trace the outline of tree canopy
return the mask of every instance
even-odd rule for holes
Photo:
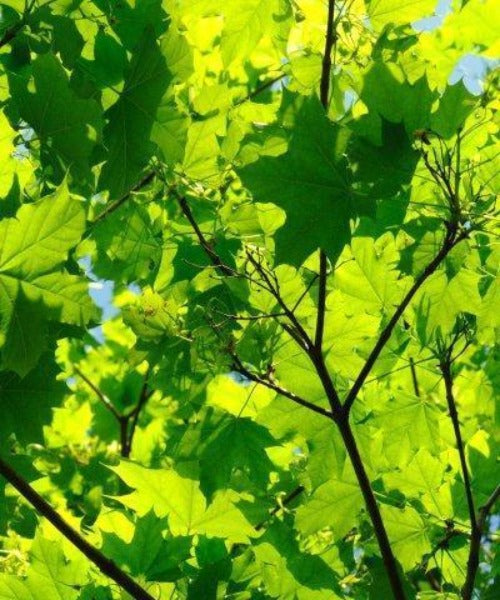
[[[498,175],[498,3],[491,0],[398,0],[0,0],[0,600],[217,600],[385,600],[498,598],[500,567],[495,554],[500,473],[495,408],[499,391],[498,336],[500,329]]]

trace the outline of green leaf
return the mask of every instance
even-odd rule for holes
[[[61,600],[76,600],[79,596],[78,590],[86,581],[85,564],[85,558],[67,563],[59,542],[47,539],[39,535],[35,540],[31,549],[31,561],[25,583],[9,574],[0,574],[0,599],[5,600],[43,600],[50,598]]]
[[[6,338],[3,343],[0,336],[4,368],[10,368],[23,375],[34,366],[43,348],[41,327],[44,320],[54,320],[73,325],[83,326],[96,317],[96,310],[87,293],[87,283],[83,278],[68,273],[62,268],[69,250],[78,243],[85,227],[85,214],[80,200],[70,195],[64,183],[54,193],[33,204],[25,204],[19,210],[15,218],[0,221],[0,330]],[[36,344],[29,344],[28,337],[32,335]],[[34,328],[29,333],[28,327]]]
[[[99,184],[101,188],[109,190],[110,199],[117,198],[128,192],[139,181],[142,170],[146,167],[152,152],[150,137],[156,111],[171,79],[169,70],[151,31],[146,31],[132,57],[125,81],[124,88],[117,101],[107,112],[108,123],[104,130],[104,143],[109,153],[100,177]]]
[[[49,53],[38,56],[32,65],[32,80],[26,80],[12,76],[11,83],[15,103],[21,117],[33,128],[41,142],[44,161],[57,171],[62,179],[65,170],[70,169],[77,178],[88,177],[92,154],[101,137],[102,123],[101,109],[95,100],[79,98],[70,87],[66,73],[57,58]]]
[[[332,478],[327,482],[318,487],[304,505],[300,506],[296,513],[296,526],[301,533],[308,535],[326,527],[331,527],[336,539],[341,539],[353,526],[356,521],[356,517],[363,505],[363,499],[357,482],[351,474],[341,479]]]
[[[346,131],[328,120],[318,100],[312,97],[306,101],[296,116],[296,125],[287,153],[277,157],[264,157],[239,171],[242,180],[257,202],[273,202],[286,212],[286,224],[276,233],[276,261],[299,266],[311,253],[320,248],[326,251],[332,260],[338,256],[344,244],[348,242],[350,235],[349,219],[354,215],[349,187],[349,173],[346,160],[343,154],[345,150]],[[321,224],[323,216],[335,213],[335,219]]]
[[[435,6],[434,0],[402,0],[401,2],[396,0],[370,0],[368,6],[368,13],[372,24],[375,29],[381,29],[389,24],[399,25],[413,22],[426,16],[430,16]]]
[[[426,526],[422,518],[415,509],[408,507],[402,510],[388,505],[383,505],[381,509],[382,515],[386,524],[389,539],[394,549],[394,553],[404,570],[408,571],[421,561],[422,557],[431,550],[431,546]]]
[[[33,370],[24,379],[14,373],[6,371],[0,371],[0,397],[2,416],[0,423],[0,447],[11,434],[15,434],[17,438],[22,444],[26,444],[43,441],[43,428],[50,423],[52,408],[60,404],[66,391],[66,387],[64,383],[55,379],[61,372],[51,358],[45,356]],[[27,415],[26,419],[20,419],[18,415]]]
[[[247,543],[249,536],[256,536],[256,532],[237,507],[238,495],[227,492],[218,494],[208,506],[196,480],[183,477],[173,470],[156,470],[148,469],[126,462],[121,462],[119,466],[113,469],[128,486],[137,490],[131,494],[119,498],[122,503],[136,511],[140,515],[145,515],[152,507],[159,517],[168,515],[170,532],[174,535],[192,535],[196,533],[205,535],[226,537],[236,543]]]

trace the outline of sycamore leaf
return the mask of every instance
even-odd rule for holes
[[[43,144],[45,161],[62,173],[58,159],[62,162],[65,169],[71,168],[76,175],[86,177],[90,166],[92,153],[101,136],[102,122],[100,107],[93,99],[80,99],[70,87],[65,71],[56,57],[48,53],[39,56],[33,63],[33,79],[35,91],[31,91],[31,85],[16,78],[12,78],[12,85],[18,110],[22,118],[32,127]]]
[[[0,600],[45,600],[50,597],[59,600],[76,600],[79,596],[79,588],[87,581],[86,572],[81,566],[85,566],[85,560],[67,562],[59,542],[43,538],[38,534],[31,549],[31,561],[25,581],[18,579],[11,575],[5,574],[0,574]]]
[[[258,161],[243,168],[240,173],[243,182],[257,202],[272,202],[286,211],[286,223],[276,234],[277,260],[298,266],[313,252],[319,248],[324,249],[332,260],[336,257],[350,236],[349,218],[353,215],[349,186],[349,173],[346,160],[344,156],[346,133],[341,127],[330,122],[324,114],[324,111],[316,97],[306,101],[296,116],[296,126],[287,152],[277,157],[262,157]],[[336,216],[331,219],[327,217],[331,214]]]
[[[104,143],[108,151],[108,157],[101,174],[99,183],[101,188],[108,189],[111,198],[117,198],[125,193],[136,184],[152,153],[152,147],[150,143],[150,136],[155,114],[161,100],[171,80],[170,72],[151,31],[146,31],[133,55],[125,81],[124,88],[118,100],[108,111],[108,123],[104,130]]]
[[[223,493],[216,496],[209,506],[199,487],[199,483],[195,480],[183,477],[173,470],[157,470],[149,469],[127,462],[121,462],[114,470],[127,485],[135,489],[133,493],[119,498],[121,502],[141,515],[146,514],[152,507],[158,516],[168,516],[170,532],[174,535],[192,535],[196,533],[212,536],[220,536],[229,538],[235,543],[245,543],[250,536],[255,536],[256,532],[237,507],[237,494]]]
[[[423,17],[431,15],[435,5],[434,0],[369,0],[368,9],[368,13],[371,22],[374,28],[380,30],[388,24],[399,25],[413,22]]]
[[[401,509],[386,505],[382,505],[381,510],[386,526],[389,538],[394,549],[394,554],[404,570],[408,571],[421,561],[422,557],[431,550],[431,544],[428,535],[426,525],[422,518],[414,508],[408,507]]]
[[[312,534],[325,527],[331,527],[334,533],[335,539],[341,539],[351,528],[356,520],[356,516],[363,505],[363,499],[357,482],[351,477],[344,479],[332,478],[315,490],[307,501],[296,510],[296,526],[300,532],[306,535]]]
[[[275,522],[255,546],[254,550],[257,563],[262,570],[264,584],[269,595],[274,598],[291,600],[295,598],[301,600],[333,600],[342,597],[334,572],[331,568],[332,562],[332,552],[321,556],[308,554],[302,551],[285,523]]]
[[[41,442],[43,438],[42,432],[44,426],[49,424],[53,406],[60,404],[66,391],[66,385],[61,381],[57,381],[56,376],[61,372],[50,357],[43,357],[35,368],[25,377],[21,379],[16,373],[5,371],[0,372],[0,408],[2,415],[0,422],[0,448],[9,435],[14,434],[21,443]],[[20,419],[19,415],[26,415],[27,418]]]
[[[23,374],[34,366],[43,348],[41,327],[45,320],[54,320],[73,325],[83,326],[96,316],[96,310],[87,294],[87,283],[83,278],[68,273],[62,269],[69,250],[79,242],[85,226],[85,214],[80,200],[70,195],[64,183],[52,195],[44,197],[35,204],[25,204],[19,210],[15,218],[0,221],[0,330],[4,335],[2,357],[4,366]],[[28,343],[29,336],[39,344]]]

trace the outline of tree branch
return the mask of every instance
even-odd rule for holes
[[[244,366],[240,358],[233,352],[229,353],[234,361],[233,370],[239,373],[248,379],[264,386],[289,399],[299,405],[328,418],[331,419],[332,415],[329,411],[318,406],[285,389],[271,381],[270,379],[253,373]]]
[[[111,579],[119,586],[137,600],[156,600],[152,596],[99,550],[93,546],[78,532],[74,529],[35,491],[31,485],[27,482],[0,457],[0,474],[44,517],[65,537],[77,548],[105,575]]]
[[[471,600],[473,596],[475,580],[479,566],[480,553],[482,537],[486,523],[487,518],[500,496],[500,486],[497,486],[484,505],[479,510],[476,520],[476,528],[472,531],[466,575],[466,579],[461,592],[461,596],[463,600]]]
[[[453,381],[451,371],[451,362],[447,356],[440,364],[440,367],[443,377],[445,385],[447,402],[449,414],[453,427],[457,448],[459,455],[463,480],[471,525],[473,531],[477,529],[477,524],[470,475],[468,469],[465,453],[465,445],[461,433],[457,409],[453,391]]]
[[[356,398],[360,390],[379,356],[386,344],[389,340],[396,325],[413,298],[422,285],[437,269],[449,253],[455,246],[458,242],[465,238],[465,234],[457,236],[457,225],[452,223],[447,225],[447,232],[442,247],[438,253],[415,281],[396,309],[393,315],[382,332],[347,396],[343,408],[345,412],[349,413]]]
[[[185,196],[181,196],[174,192],[182,212],[192,227],[197,237],[200,244],[215,268],[216,267],[222,275],[229,276],[233,276],[234,274],[233,270],[225,264],[214,250],[200,229],[194,217]]]
[[[106,395],[84,374],[78,367],[74,366],[74,370],[77,375],[92,389],[101,402],[109,412],[111,412],[118,422],[122,421],[123,416],[116,408]]]
[[[128,191],[123,195],[115,201],[105,207],[105,209],[96,217],[92,223],[93,226],[98,223],[104,219],[119,208],[135,193],[139,191],[148,185],[154,178],[156,174],[154,170],[148,173]]]
[[[391,588],[395,600],[405,600],[406,596],[403,587],[399,573],[397,562],[392,550],[391,546],[373,490],[361,457],[352,431],[349,422],[349,416],[347,414],[338,425],[341,434],[348,454],[352,463],[365,503],[374,531],[380,549],[386,572]]]
[[[315,337],[315,347],[318,352],[322,352],[322,347],[325,323],[326,305],[326,294],[327,272],[327,258],[324,251],[320,250],[319,255],[319,283],[318,302],[317,317]]]
[[[336,39],[336,34],[334,24],[335,0],[328,0],[327,28],[325,38],[325,44],[322,62],[322,70],[320,84],[320,99],[325,111],[328,107],[330,84],[330,75],[332,63],[331,56],[331,52]]]

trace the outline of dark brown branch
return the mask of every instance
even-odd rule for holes
[[[479,566],[480,553],[482,537],[484,533],[487,518],[500,496],[500,487],[498,485],[486,502],[479,510],[476,520],[476,527],[472,532],[467,566],[466,579],[461,592],[461,596],[463,600],[471,600],[473,596],[475,580]]]
[[[110,204],[96,217],[92,223],[93,226],[104,219],[123,205],[134,193],[138,192],[148,185],[154,178],[156,174],[154,170],[148,173],[137,183],[128,191],[115,201]]]
[[[338,425],[347,451],[353,466],[365,503],[381,553],[385,568],[386,573],[389,580],[393,596],[397,600],[405,600],[406,596],[403,587],[399,573],[397,562],[393,553],[377,502],[373,491],[349,423],[348,414]]]
[[[300,485],[293,490],[279,503],[269,512],[269,516],[255,526],[255,530],[258,531],[262,530],[273,516],[274,516],[280,511],[282,507],[286,506],[289,504],[305,490],[304,486]]]
[[[457,338],[440,362],[440,368],[444,379],[449,416],[452,422],[461,468],[471,527],[471,539],[467,564],[466,578],[461,592],[462,600],[472,600],[475,580],[479,566],[481,543],[487,518],[500,494],[500,486],[498,486],[484,505],[476,512],[472,489],[472,484],[465,453],[465,445],[462,437],[456,403],[453,388],[453,379],[451,369],[452,360],[451,353]]]
[[[416,372],[415,363],[412,357],[410,357],[409,361],[414,392],[417,397],[421,397],[419,385]]]
[[[327,28],[325,38],[325,44],[322,62],[322,69],[320,85],[320,96],[321,102],[326,111],[328,107],[330,84],[330,75],[332,63],[331,54],[336,38],[336,34],[334,24],[335,0],[328,0]]]
[[[47,503],[45,499],[36,492],[13,468],[0,458],[0,474],[43,516],[65,537],[89,559],[101,572],[112,580],[136,600],[156,600],[152,596],[99,550],[93,546],[78,532],[74,529]]]
[[[476,515],[472,491],[472,487],[465,454],[465,445],[462,438],[459,420],[453,389],[453,382],[451,370],[451,362],[448,357],[440,363],[440,367],[444,380],[446,392],[446,397],[450,419],[451,419],[461,466],[462,476],[464,483],[465,491],[472,531],[477,529]]]
[[[341,403],[323,358],[322,351],[318,351],[300,322],[282,299],[275,279],[275,286],[262,264],[247,250],[247,256],[249,261],[263,280],[267,289],[275,298],[290,322],[289,326],[280,322],[306,353],[313,364],[321,381],[331,408],[331,412],[323,409],[281,388],[268,379],[254,374],[247,369],[233,352],[234,369],[252,381],[259,383],[273,390],[300,405],[324,416],[335,422],[340,430],[364,497],[368,512],[371,518],[395,600],[406,600],[396,563],[373,491],[358,450],[349,423],[349,414],[343,412]],[[189,221],[197,233],[200,243],[214,265],[224,266],[220,258],[206,242],[184,199],[184,209],[190,216]],[[233,270],[229,269],[229,275],[234,276]]]
[[[326,307],[326,294],[327,272],[327,258],[324,251],[320,249],[319,256],[319,280],[318,303],[315,339],[315,347],[318,352],[322,352],[322,347],[325,323]]]
[[[454,224],[447,224],[447,232],[442,246],[440,250],[434,258],[417,278],[412,286],[400,303],[386,326],[383,330],[370,354],[353,385],[344,403],[344,411],[349,412],[360,390],[379,356],[386,344],[389,340],[396,325],[413,298],[426,280],[434,273],[457,243],[465,238],[465,234],[461,236],[457,236],[457,226]]]
[[[179,196],[174,192],[182,212],[194,230],[200,244],[215,268],[216,267],[222,275],[229,276],[233,276],[234,274],[233,270],[224,263],[219,256],[213,249],[211,245],[205,237],[194,217],[185,196]]]
[[[239,373],[248,379],[264,386],[289,399],[301,406],[328,418],[331,419],[332,417],[331,413],[325,409],[316,405],[285,389],[273,382],[268,378],[253,373],[244,366],[240,358],[235,353],[231,353],[234,362],[233,366],[233,370]]]

